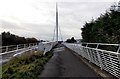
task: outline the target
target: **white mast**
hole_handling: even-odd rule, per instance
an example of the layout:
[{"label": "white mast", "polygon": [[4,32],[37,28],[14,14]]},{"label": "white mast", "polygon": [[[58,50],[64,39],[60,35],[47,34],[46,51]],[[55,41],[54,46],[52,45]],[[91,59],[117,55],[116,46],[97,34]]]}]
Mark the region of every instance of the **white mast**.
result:
[{"label": "white mast", "polygon": [[56,5],[56,40],[58,43],[58,13],[57,2]]}]

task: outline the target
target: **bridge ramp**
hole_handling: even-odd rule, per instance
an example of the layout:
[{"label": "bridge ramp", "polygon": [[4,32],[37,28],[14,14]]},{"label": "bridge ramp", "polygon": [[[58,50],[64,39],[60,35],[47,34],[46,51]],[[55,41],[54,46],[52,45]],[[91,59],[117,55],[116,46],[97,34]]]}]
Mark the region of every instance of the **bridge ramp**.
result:
[{"label": "bridge ramp", "polygon": [[62,45],[61,44],[59,45],[55,48],[53,52],[54,54],[53,56],[45,66],[45,68],[41,74],[41,75],[38,76],[38,78],[43,77],[98,77],[98,75],[83,62],[79,59],[81,58],[76,57],[72,52],[72,51],[69,50]]}]

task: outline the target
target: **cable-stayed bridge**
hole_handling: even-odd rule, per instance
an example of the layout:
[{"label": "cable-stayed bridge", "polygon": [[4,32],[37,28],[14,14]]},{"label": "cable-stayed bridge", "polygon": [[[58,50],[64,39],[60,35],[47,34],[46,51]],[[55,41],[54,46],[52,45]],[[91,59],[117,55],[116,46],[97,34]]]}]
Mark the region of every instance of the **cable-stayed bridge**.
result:
[{"label": "cable-stayed bridge", "polygon": [[[59,53],[57,52],[66,53],[71,53],[70,51],[68,52],[68,49],[70,49],[70,50],[75,52],[77,54],[86,59],[91,63],[95,64],[97,66],[102,70],[104,70],[118,78],[119,78],[120,74],[120,45],[118,44],[110,44],[94,43],[85,43],[87,44],[83,46],[82,44],[67,43],[63,42],[62,44],[58,44],[57,42],[49,42],[47,43],[43,43],[44,49],[44,54],[48,51],[50,51],[56,44],[61,45],[62,45],[63,48],[61,50],[61,47],[57,47],[58,50],[60,50],[56,52]],[[0,62],[4,62],[2,63],[9,61],[12,57],[19,56],[23,53],[27,52],[31,53],[36,51],[40,49],[37,48],[41,47],[41,46],[40,42],[38,45],[38,43],[34,43],[32,44],[22,44],[14,46],[8,46],[0,48],[3,49],[3,52],[0,53],[1,58],[2,56],[2,61]],[[111,51],[100,49],[99,50],[99,46],[102,46],[100,45],[111,46],[117,46],[118,49],[115,51]],[[96,45],[96,47],[94,48],[88,46],[91,45]],[[66,57],[66,59],[70,59],[72,58]],[[71,64],[68,65],[72,65],[72,61]],[[52,75],[53,77],[55,76],[53,75]],[[84,68],[83,66],[82,68]],[[77,59],[77,56],[76,57]]]},{"label": "cable-stayed bridge", "polygon": [[[56,37],[56,40],[53,42],[47,42],[41,43],[43,42],[38,43],[22,44],[17,45],[5,46],[0,47],[0,54],[2,61],[1,59],[1,64],[3,61],[3,63],[7,62],[12,58],[16,56],[20,56],[24,53],[30,53],[35,52],[39,50],[44,51],[44,54],[48,52],[49,51],[53,50],[54,55],[53,56],[48,63],[49,64],[46,64],[45,68],[39,77],[86,77],[98,77],[98,74],[104,77],[112,77],[110,76],[103,76],[103,73],[101,72],[96,71],[97,73],[97,75],[94,70],[95,68],[96,67],[100,68],[97,70],[105,71],[110,74],[120,79],[120,45],[118,44],[113,44],[95,43],[83,43],[79,44],[62,42],[60,45],[58,37],[59,37],[59,32],[58,15],[58,9],[56,4],[56,29],[54,33],[56,34],[54,38]],[[112,50],[103,49],[99,46],[109,46],[116,47],[116,50],[112,51]],[[92,67],[88,67],[91,63],[95,65],[95,66]],[[84,62],[84,60],[87,60],[87,66]],[[92,68],[94,69],[92,70],[91,68]],[[90,46],[92,45],[93,47]],[[78,57],[79,56],[81,57]]]}]

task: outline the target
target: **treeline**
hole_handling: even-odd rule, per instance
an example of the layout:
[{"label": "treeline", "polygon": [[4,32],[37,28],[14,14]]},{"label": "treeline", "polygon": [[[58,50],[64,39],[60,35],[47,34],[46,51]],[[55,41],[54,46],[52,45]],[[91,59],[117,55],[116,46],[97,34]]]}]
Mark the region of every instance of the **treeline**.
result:
[{"label": "treeline", "polygon": [[82,34],[83,40],[82,40],[83,42],[102,43],[118,43],[119,45],[120,41],[120,12],[119,12],[115,10],[110,10],[112,11],[109,11],[102,15],[97,19],[96,20],[92,20],[91,22],[85,24],[83,28],[82,29]]},{"label": "treeline", "polygon": [[71,39],[67,39],[66,42],[69,43],[75,43],[76,41],[73,36]]},{"label": "treeline", "polygon": [[3,32],[2,34],[1,32],[2,38],[2,46],[12,45],[21,44],[29,43],[33,43],[40,42],[35,38],[28,38],[22,37],[12,34],[9,32]]}]

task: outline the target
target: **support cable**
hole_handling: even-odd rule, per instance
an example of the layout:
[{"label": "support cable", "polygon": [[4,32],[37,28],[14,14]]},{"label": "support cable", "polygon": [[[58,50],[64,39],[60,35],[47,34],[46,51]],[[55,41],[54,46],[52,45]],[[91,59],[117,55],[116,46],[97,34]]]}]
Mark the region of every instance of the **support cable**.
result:
[{"label": "support cable", "polygon": [[61,41],[63,41],[61,30],[60,26],[59,25],[59,30],[61,38]]},{"label": "support cable", "polygon": [[54,28],[54,32],[52,40],[52,42],[54,42],[55,36],[55,29],[57,28]]}]

